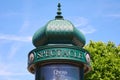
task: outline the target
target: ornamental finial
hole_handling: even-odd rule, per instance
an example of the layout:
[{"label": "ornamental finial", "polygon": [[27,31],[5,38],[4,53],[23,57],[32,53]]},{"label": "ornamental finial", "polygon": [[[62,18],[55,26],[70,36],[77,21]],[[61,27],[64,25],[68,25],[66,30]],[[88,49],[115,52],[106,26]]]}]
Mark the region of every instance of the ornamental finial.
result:
[{"label": "ornamental finial", "polygon": [[58,3],[58,7],[57,16],[55,16],[55,19],[63,19],[63,16],[61,16],[62,12],[61,11],[61,5],[62,4]]}]

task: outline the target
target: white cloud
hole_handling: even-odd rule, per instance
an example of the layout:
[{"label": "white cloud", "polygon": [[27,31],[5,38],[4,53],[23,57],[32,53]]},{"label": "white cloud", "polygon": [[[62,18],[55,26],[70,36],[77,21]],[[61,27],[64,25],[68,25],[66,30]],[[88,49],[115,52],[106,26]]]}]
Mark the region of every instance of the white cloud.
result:
[{"label": "white cloud", "polygon": [[83,17],[71,17],[70,20],[72,20],[74,25],[75,25],[75,27],[79,29],[83,34],[90,34],[95,32],[97,30],[95,28],[90,25],[92,24],[90,24],[88,19]]},{"label": "white cloud", "polygon": [[31,36],[20,36],[14,35],[4,34],[0,34],[0,39],[6,40],[15,41],[25,42],[29,42],[33,39],[32,38]]},{"label": "white cloud", "polygon": [[0,72],[0,76],[18,76],[25,75],[29,75],[29,74],[24,72],[20,73],[12,72],[4,70],[1,70]]},{"label": "white cloud", "polygon": [[22,47],[24,46],[22,45],[26,45],[22,42],[31,42],[32,41],[32,37],[30,36],[22,36],[12,35],[4,34],[0,34],[0,39],[1,41],[5,41],[7,42],[0,45],[5,45],[10,43],[9,47],[7,48],[9,48],[8,51],[4,51],[1,49],[0,52],[4,52],[5,53],[6,52],[7,55],[8,53],[7,57],[8,59],[12,59],[16,54],[16,53],[20,53],[18,52],[21,48]]},{"label": "white cloud", "polygon": [[84,18],[85,17],[81,17],[75,16],[77,17],[69,17],[68,20],[72,21],[72,23],[76,26],[74,27],[78,27],[79,25],[79,27],[82,26],[86,26],[88,23],[88,19]]},{"label": "white cloud", "polygon": [[82,28],[79,30],[84,34],[90,34],[95,32],[97,30],[92,27],[86,26],[88,27]]},{"label": "white cloud", "polygon": [[79,27],[82,26],[80,27],[88,25],[88,19],[82,17],[78,17],[77,19],[76,17],[75,23],[75,27]]},{"label": "white cloud", "polygon": [[[8,63],[1,61],[0,62],[0,69],[1,67],[0,74],[0,79],[5,80],[22,80],[20,79],[25,80],[28,78],[29,78],[29,80],[30,80],[30,78],[28,77],[32,77],[28,71],[27,70],[25,66],[27,65],[22,65],[26,63],[23,62],[22,64],[19,62],[15,63],[11,63],[7,62]],[[23,77],[25,78],[22,78]],[[32,80],[33,79],[31,79],[31,80]]]},{"label": "white cloud", "polygon": [[23,44],[17,43],[15,43],[11,45],[8,57],[10,59],[12,59],[15,55],[22,45]]},{"label": "white cloud", "polygon": [[[14,63],[10,61],[11,62],[7,62],[3,61],[2,57],[0,60],[0,69],[1,67],[0,74],[1,78],[3,76],[7,76],[5,77],[10,76],[15,76],[26,75],[30,75],[25,71],[27,70],[23,70],[27,68],[23,68],[27,65],[22,65],[26,63],[22,62],[23,63],[19,62],[14,62]],[[20,66],[21,64],[22,66],[22,67]],[[0,56],[1,58],[1,54]]]},{"label": "white cloud", "polygon": [[25,31],[30,29],[28,29],[30,26],[30,24],[28,19],[25,19],[20,30],[19,31],[20,33],[24,33],[25,35]]},{"label": "white cloud", "polygon": [[[26,61],[23,60],[24,61],[18,60],[20,61],[15,61],[14,59],[12,60],[6,59],[8,58],[4,56],[4,58],[2,54],[0,54],[0,70],[1,68],[0,73],[0,79],[3,80],[22,80],[20,79],[25,80],[29,80],[27,79],[32,80],[32,77],[30,73],[28,72],[26,66],[27,68]],[[24,59],[26,60],[26,58]]]}]

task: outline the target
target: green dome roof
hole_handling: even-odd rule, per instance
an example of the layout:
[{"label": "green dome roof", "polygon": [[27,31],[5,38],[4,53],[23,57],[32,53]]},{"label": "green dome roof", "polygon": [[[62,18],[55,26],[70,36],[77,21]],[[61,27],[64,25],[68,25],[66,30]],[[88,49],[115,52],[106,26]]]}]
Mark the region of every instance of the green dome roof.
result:
[{"label": "green dome roof", "polygon": [[33,37],[33,42],[34,46],[38,47],[43,45],[52,44],[72,44],[74,45],[83,47],[85,44],[85,38],[83,34],[73,26],[73,25],[70,21],[62,19],[56,19],[54,20],[49,21],[44,27],[43,27],[36,32]]},{"label": "green dome roof", "polygon": [[61,14],[60,9],[61,11],[60,6],[59,4],[58,6],[58,10],[57,15],[54,20],[49,21],[46,25],[39,29],[34,35],[32,41],[33,39],[33,44],[36,48],[37,47],[49,44],[72,44],[76,46],[80,46],[82,47],[84,46],[86,41],[84,36],[79,30],[74,27],[74,26],[70,21],[63,19],[63,15],[62,17]]}]

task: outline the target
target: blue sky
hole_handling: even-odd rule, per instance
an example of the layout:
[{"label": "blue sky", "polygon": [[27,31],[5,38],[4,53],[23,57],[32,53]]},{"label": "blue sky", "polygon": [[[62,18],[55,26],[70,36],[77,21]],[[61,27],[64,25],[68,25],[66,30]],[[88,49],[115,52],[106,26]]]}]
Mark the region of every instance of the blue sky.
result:
[{"label": "blue sky", "polygon": [[120,44],[120,37],[119,39],[120,31],[120,0],[0,0],[0,80],[34,80],[34,75],[30,74],[27,70],[27,56],[29,52],[30,51],[35,48],[32,44],[31,40],[34,33],[37,30],[41,27],[45,25],[48,21],[53,19],[56,15],[57,7],[57,3],[61,1],[62,7],[62,15],[63,15],[65,19],[70,20],[80,31],[84,33],[88,44],[90,39],[91,40],[96,41],[101,41],[105,42],[109,41],[113,41],[116,45]]}]

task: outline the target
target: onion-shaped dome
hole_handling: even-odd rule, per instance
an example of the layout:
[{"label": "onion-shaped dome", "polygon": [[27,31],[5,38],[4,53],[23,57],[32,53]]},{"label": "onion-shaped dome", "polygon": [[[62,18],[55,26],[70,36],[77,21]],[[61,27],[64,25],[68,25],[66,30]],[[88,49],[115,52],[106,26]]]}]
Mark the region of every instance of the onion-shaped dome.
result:
[{"label": "onion-shaped dome", "polygon": [[[82,48],[85,44],[86,41],[84,35],[76,28],[75,27],[70,21],[64,19],[61,15],[60,2],[58,5],[58,10],[57,15],[54,20],[50,20],[46,25],[41,28],[36,32],[35,33],[32,40],[33,41],[33,45],[37,48],[30,51],[30,52],[28,56],[28,69],[31,73],[35,73],[36,69],[36,66],[42,66],[46,64],[57,63],[64,63],[74,65],[80,67],[82,69],[84,69],[84,73],[86,73],[91,70],[90,61],[90,56],[89,52],[85,50]],[[72,44],[70,45],[63,45],[64,44]],[[48,45],[50,44],[55,44],[53,45]],[[62,45],[58,45],[61,44],[63,44]]]},{"label": "onion-shaped dome", "polygon": [[72,44],[76,46],[80,46],[82,47],[84,46],[86,41],[84,36],[80,31],[75,28],[73,24],[69,21],[64,19],[62,15],[61,17],[61,13],[60,9],[61,11],[60,6],[60,4],[58,4],[58,10],[57,15],[54,20],[49,21],[46,25],[38,30],[34,35],[32,41],[33,39],[33,45],[36,47],[43,46],[41,45],[54,44]]}]

